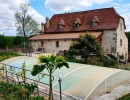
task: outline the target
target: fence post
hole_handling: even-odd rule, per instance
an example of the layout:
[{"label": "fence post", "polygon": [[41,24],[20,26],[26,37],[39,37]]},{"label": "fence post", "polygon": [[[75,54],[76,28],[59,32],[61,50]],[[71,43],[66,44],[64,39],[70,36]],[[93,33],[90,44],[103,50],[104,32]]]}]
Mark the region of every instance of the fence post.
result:
[{"label": "fence post", "polygon": [[7,74],[8,70],[7,72],[7,66],[5,64],[6,74],[7,83],[9,83],[8,74],[7,76],[8,72]]}]

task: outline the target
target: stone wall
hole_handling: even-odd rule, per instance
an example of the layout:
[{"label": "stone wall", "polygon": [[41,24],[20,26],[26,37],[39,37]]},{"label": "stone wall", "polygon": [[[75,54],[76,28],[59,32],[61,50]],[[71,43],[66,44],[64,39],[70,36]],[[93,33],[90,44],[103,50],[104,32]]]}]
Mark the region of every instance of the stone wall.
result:
[{"label": "stone wall", "polygon": [[[70,46],[70,44],[74,41],[72,40],[44,40],[43,49],[44,47],[44,52],[47,53],[55,53],[53,52],[58,53],[61,49],[63,51],[64,50],[68,50]],[[37,48],[41,48],[42,47],[41,42],[42,41],[32,41],[31,44],[32,46],[34,51],[38,50],[37,49]],[[59,47],[56,47],[56,41],[59,41]]]},{"label": "stone wall", "polygon": [[[121,55],[123,54],[126,60],[128,60],[128,39],[125,33],[125,31],[124,24],[122,19],[120,19],[119,25],[117,29],[118,30],[105,30],[102,36],[102,48],[103,52],[111,54],[115,56],[117,56],[117,54],[118,52],[120,56]],[[122,46],[120,46],[120,39],[122,39]]]},{"label": "stone wall", "polygon": [[35,50],[36,52],[38,48],[41,48],[41,41],[31,41],[31,45],[34,53]]},{"label": "stone wall", "polygon": [[[117,29],[117,34],[118,32],[117,37],[117,53],[118,51],[120,56],[121,55],[123,54],[126,60],[128,60],[128,39],[125,33],[125,31],[123,19],[120,19],[119,25]],[[122,39],[122,46],[120,46],[120,39]]]},{"label": "stone wall", "polygon": [[[104,33],[102,35],[102,48],[103,52],[107,54],[107,53],[112,54],[116,56],[116,42],[117,38],[116,34],[117,36],[116,30],[108,30],[104,31]],[[114,50],[111,49],[114,48]]]}]

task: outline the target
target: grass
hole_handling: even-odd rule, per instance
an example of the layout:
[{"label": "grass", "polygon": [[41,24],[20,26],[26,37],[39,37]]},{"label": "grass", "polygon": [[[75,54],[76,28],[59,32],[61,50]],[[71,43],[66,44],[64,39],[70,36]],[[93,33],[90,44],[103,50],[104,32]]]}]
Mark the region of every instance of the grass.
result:
[{"label": "grass", "polygon": [[116,100],[130,100],[130,94],[128,94],[124,96]]},{"label": "grass", "polygon": [[13,57],[20,56],[19,54],[11,52],[0,52],[0,62]]}]

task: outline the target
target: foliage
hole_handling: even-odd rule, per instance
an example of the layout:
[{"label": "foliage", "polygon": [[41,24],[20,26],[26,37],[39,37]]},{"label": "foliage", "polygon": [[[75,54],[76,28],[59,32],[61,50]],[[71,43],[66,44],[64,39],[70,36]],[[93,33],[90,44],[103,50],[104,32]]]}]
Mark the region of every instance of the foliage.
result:
[{"label": "foliage", "polygon": [[76,41],[70,46],[69,51],[70,52],[68,52],[70,56],[75,55],[76,56],[80,56],[85,59],[86,63],[87,62],[87,58],[92,54],[95,55],[100,54],[100,45],[97,41],[95,37],[88,33],[84,34],[85,35],[82,34],[80,35],[78,40]]},{"label": "foliage", "polygon": [[126,32],[126,34],[128,38],[128,50],[130,53],[130,31],[128,32]]},{"label": "foliage", "polygon": [[17,85],[12,83],[9,83],[9,84],[5,82],[0,82],[0,93],[2,94],[2,98],[6,99],[7,100],[22,100],[20,99],[25,100],[31,100],[31,95],[34,91],[35,87],[36,88],[38,87],[32,84],[26,84],[22,85],[22,84]]},{"label": "foliage", "polygon": [[3,79],[4,81],[5,76],[4,72],[6,69],[5,65],[3,63],[2,66],[0,68],[0,83]]},{"label": "foliage", "polygon": [[128,94],[124,96],[116,100],[130,100],[130,94]]},{"label": "foliage", "polygon": [[33,97],[32,100],[45,100],[43,96],[35,96],[37,97]]},{"label": "foliage", "polygon": [[29,10],[30,8],[29,4],[21,4],[20,9],[20,10],[15,13],[16,27],[17,27],[18,35],[24,36],[26,40],[27,40],[29,36],[35,33],[35,34],[39,32],[39,24],[33,19],[32,18],[29,14]]},{"label": "foliage", "polygon": [[25,41],[23,37],[21,36],[8,36],[0,35],[0,48],[2,49],[6,49],[7,47],[10,48],[22,47],[23,40],[24,41]]},{"label": "foliage", "polygon": [[5,43],[5,39],[3,35],[0,35],[0,48],[5,48],[4,41]]},{"label": "foliage", "polygon": [[17,56],[21,56],[19,54],[11,52],[0,52],[0,62],[9,58],[10,58]]},{"label": "foliage", "polygon": [[65,56],[66,60],[73,60],[77,58],[73,55],[71,56],[68,52]]},{"label": "foliage", "polygon": [[100,66],[104,66],[104,64],[101,60],[100,62],[100,57],[94,57],[96,56],[92,57],[89,57],[87,63],[87,64]]},{"label": "foliage", "polygon": [[50,81],[49,97],[49,100],[53,100],[53,98],[52,94],[53,96],[52,91],[52,74],[55,70],[59,68],[59,69],[63,67],[64,66],[67,68],[69,68],[69,65],[68,64],[63,57],[59,56],[51,55],[46,56],[44,55],[40,55],[38,59],[39,59],[40,64],[35,65],[34,64],[33,69],[31,73],[34,77],[35,76],[39,73],[45,70],[46,68],[48,72],[50,77],[49,81]]},{"label": "foliage", "polygon": [[71,62],[80,63],[85,64],[86,63],[85,60],[81,59],[69,59],[66,61]]},{"label": "foliage", "polygon": [[24,81],[25,84],[26,80],[26,67],[25,60],[22,65],[22,69],[23,69],[22,73]]},{"label": "foliage", "polygon": [[0,85],[0,92],[3,96],[3,98],[5,98],[7,100],[18,100],[28,98],[29,94],[28,95],[28,90],[26,89],[22,86],[15,85],[11,83],[10,84],[3,82],[1,82]]},{"label": "foliage", "polygon": [[95,57],[90,57],[88,58],[88,62],[87,63],[89,64],[101,66],[107,67],[118,68],[117,62],[111,59],[106,58],[108,57],[102,56],[93,56]]},{"label": "foliage", "polygon": [[124,56],[123,55],[119,55],[119,57],[122,61],[124,58]]}]

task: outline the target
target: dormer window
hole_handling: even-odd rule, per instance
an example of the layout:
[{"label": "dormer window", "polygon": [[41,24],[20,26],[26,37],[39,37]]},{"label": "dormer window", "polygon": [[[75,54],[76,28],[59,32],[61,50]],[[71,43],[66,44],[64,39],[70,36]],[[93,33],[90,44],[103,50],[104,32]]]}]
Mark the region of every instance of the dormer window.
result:
[{"label": "dormer window", "polygon": [[78,28],[81,23],[81,22],[77,17],[74,22],[74,29]]},{"label": "dormer window", "polygon": [[79,27],[79,25],[75,20],[74,27],[75,29]]},{"label": "dormer window", "polygon": [[96,27],[97,26],[97,22],[94,18],[92,21],[92,27]]},{"label": "dormer window", "polygon": [[63,27],[63,26],[60,22],[58,25],[58,29],[60,29],[60,31]]},{"label": "dormer window", "polygon": [[58,26],[58,30],[59,28],[60,30],[64,28],[63,27],[65,26],[65,24],[64,20],[59,20]]},{"label": "dormer window", "polygon": [[96,27],[99,22],[98,18],[95,16],[94,17],[92,21],[92,27]]}]

